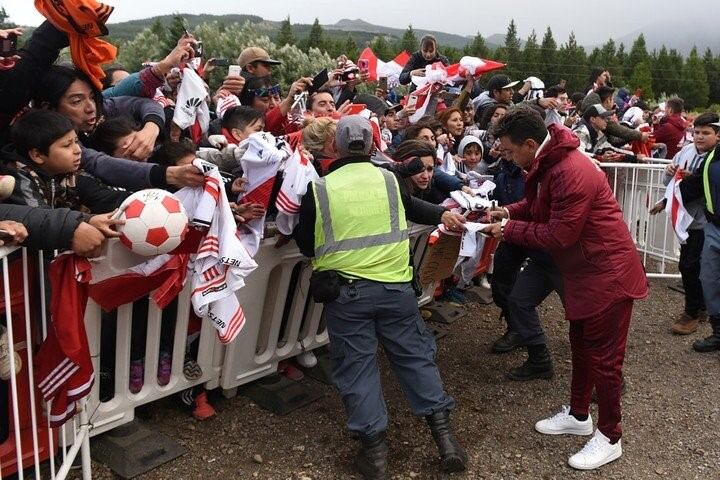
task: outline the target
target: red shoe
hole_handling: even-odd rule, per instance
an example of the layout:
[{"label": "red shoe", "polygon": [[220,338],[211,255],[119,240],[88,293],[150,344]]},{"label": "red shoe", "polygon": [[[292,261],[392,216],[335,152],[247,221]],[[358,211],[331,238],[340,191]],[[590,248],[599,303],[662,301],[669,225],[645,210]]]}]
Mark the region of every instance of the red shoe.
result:
[{"label": "red shoe", "polygon": [[195,406],[193,412],[193,417],[198,420],[203,421],[215,416],[216,412],[212,405],[208,402],[207,393],[202,391],[197,397],[194,402]]},{"label": "red shoe", "polygon": [[286,360],[278,363],[278,369],[279,373],[294,381],[301,381],[304,379],[304,375],[302,371]]}]

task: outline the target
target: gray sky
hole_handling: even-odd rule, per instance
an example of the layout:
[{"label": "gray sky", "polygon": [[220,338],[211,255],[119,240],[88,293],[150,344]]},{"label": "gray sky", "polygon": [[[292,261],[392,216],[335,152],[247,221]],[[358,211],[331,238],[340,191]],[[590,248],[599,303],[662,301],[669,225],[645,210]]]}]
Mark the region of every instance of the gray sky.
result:
[{"label": "gray sky", "polygon": [[[227,0],[104,0],[116,7],[110,22],[118,22],[174,12],[223,14],[228,13],[254,14],[270,20],[280,20],[289,14],[293,23],[311,23],[317,16],[322,24],[331,24],[343,18],[361,18],[371,23],[404,29],[411,22],[414,27],[470,35],[479,31],[486,36],[505,31],[510,18],[514,18],[521,36],[526,37],[534,27],[540,36],[548,24],[553,30],[556,40],[564,41],[571,30],[575,30],[579,43],[593,44],[636,31],[655,21],[696,18],[718,18],[720,11],[720,0],[693,0],[688,3],[652,0],[604,0],[597,2],[562,0],[516,0],[510,1],[455,0],[448,2],[432,0],[269,0],[246,2]],[[42,20],[30,0],[0,0],[13,22],[26,25],[38,25]],[[446,7],[439,11],[438,5]]]}]

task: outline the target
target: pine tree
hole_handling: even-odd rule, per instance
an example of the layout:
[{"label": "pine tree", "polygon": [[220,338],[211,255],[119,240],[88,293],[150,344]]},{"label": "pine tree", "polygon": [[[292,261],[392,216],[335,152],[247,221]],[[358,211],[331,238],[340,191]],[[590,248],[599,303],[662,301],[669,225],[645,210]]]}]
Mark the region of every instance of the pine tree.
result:
[{"label": "pine tree", "polygon": [[680,94],[684,88],[683,83],[684,83],[683,74],[684,70],[685,60],[681,54],[675,49],[670,49],[668,53],[672,67],[677,74],[677,78],[674,91],[678,94]]},{"label": "pine tree", "polygon": [[635,66],[631,77],[626,86],[633,92],[637,89],[641,89],[644,98],[656,98],[653,89],[653,79],[650,64],[646,62],[641,62]]},{"label": "pine tree", "polygon": [[623,65],[618,58],[615,43],[613,39],[609,39],[601,48],[596,63],[588,62],[588,65],[593,66],[597,65],[601,66],[610,72],[613,84],[616,85],[623,85],[624,74]]},{"label": "pine tree", "polygon": [[709,91],[709,103],[711,104],[720,103],[720,66],[717,59],[713,55],[712,51],[707,47],[703,58],[703,62],[708,79]]},{"label": "pine tree", "polygon": [[703,108],[707,107],[709,99],[709,92],[708,77],[702,60],[699,56],[696,47],[693,47],[688,57],[683,70],[682,81],[683,81],[681,90],[682,96],[685,101],[685,108],[690,109]]},{"label": "pine tree", "polygon": [[567,80],[566,89],[571,92],[579,91],[582,88],[587,76],[587,60],[584,48],[578,45],[574,32],[571,32],[567,42],[561,46],[558,57],[559,59],[560,75]]},{"label": "pine tree", "polygon": [[458,63],[463,54],[463,51],[455,47],[447,46],[442,49],[443,56],[446,56],[451,64]]},{"label": "pine tree", "polygon": [[359,52],[358,47],[355,41],[349,33],[344,42],[343,49],[343,53],[350,59],[354,61],[359,58]]},{"label": "pine tree", "polygon": [[179,39],[189,31],[186,25],[185,19],[179,14],[174,14],[170,24],[165,30],[165,34],[162,37],[162,46],[161,51],[168,52],[172,51],[176,46]]},{"label": "pine tree", "polygon": [[5,29],[14,27],[14,24],[8,22],[9,15],[7,13],[4,7],[0,5],[0,28]]},{"label": "pine tree", "polygon": [[679,93],[679,80],[682,72],[678,71],[669,54],[667,48],[663,45],[657,55],[653,63],[652,69],[653,81],[653,90],[658,95],[663,94],[670,95]]},{"label": "pine tree", "polygon": [[310,30],[307,40],[306,45],[307,49],[312,48],[317,48],[321,50],[325,50],[325,44],[324,33],[322,28],[319,22],[318,18],[316,18]]},{"label": "pine tree", "polygon": [[418,40],[416,35],[411,25],[409,25],[404,34],[400,42],[400,51],[404,50],[411,54],[417,50],[418,50]]},{"label": "pine tree", "polygon": [[276,40],[276,44],[280,47],[287,45],[295,45],[296,41],[292,25],[290,21],[289,15],[285,20],[282,21]]},{"label": "pine tree", "polygon": [[518,37],[516,25],[513,18],[511,20],[506,33],[504,45],[497,52],[501,58],[507,65],[505,72],[510,78],[514,78],[519,75],[521,68],[522,56],[520,48],[521,44],[519,37]]},{"label": "pine tree", "polygon": [[[543,61],[542,55],[537,40],[537,36],[534,28],[527,40],[523,53],[522,69],[521,70],[522,74],[517,78],[526,78],[530,76],[540,76],[540,66]],[[548,83],[547,86],[551,86]]]},{"label": "pine tree", "polygon": [[650,64],[651,59],[647,51],[646,42],[643,34],[641,33],[636,39],[624,64],[624,72],[625,78],[630,78],[636,65],[643,62]]},{"label": "pine tree", "polygon": [[557,65],[557,58],[558,54],[557,49],[557,44],[553,36],[551,28],[548,26],[544,35],[540,48],[543,62],[542,60],[538,71],[541,79],[545,82],[546,85],[553,85],[558,84],[561,76],[559,73]]},{"label": "pine tree", "polygon": [[489,55],[489,49],[487,45],[483,36],[478,32],[473,39],[472,42],[464,47],[463,52],[465,55],[488,59]]},{"label": "pine tree", "polygon": [[383,35],[381,35],[374,38],[371,43],[370,46],[376,56],[381,60],[386,62],[391,60],[394,56],[389,44]]}]

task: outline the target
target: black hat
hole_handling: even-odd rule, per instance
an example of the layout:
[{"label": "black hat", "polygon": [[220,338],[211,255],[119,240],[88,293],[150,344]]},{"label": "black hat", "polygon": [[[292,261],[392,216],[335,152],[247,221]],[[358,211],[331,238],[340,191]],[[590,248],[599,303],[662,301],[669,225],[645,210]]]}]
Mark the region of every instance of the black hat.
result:
[{"label": "black hat", "polygon": [[488,90],[491,94],[495,90],[501,90],[507,88],[511,88],[517,85],[520,81],[511,81],[507,75],[503,74],[497,74],[490,78],[487,86]]}]

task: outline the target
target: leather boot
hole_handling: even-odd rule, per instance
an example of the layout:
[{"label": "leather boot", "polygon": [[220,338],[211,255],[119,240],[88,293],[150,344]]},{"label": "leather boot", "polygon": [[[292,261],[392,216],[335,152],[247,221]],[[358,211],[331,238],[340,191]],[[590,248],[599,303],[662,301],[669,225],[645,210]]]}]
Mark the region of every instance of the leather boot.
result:
[{"label": "leather boot", "polygon": [[355,466],[362,475],[365,480],[386,480],[386,467],[388,447],[385,438],[385,432],[381,432],[373,435],[359,435],[361,443],[361,447],[356,459]]},{"label": "leather boot", "polygon": [[466,470],[467,458],[467,454],[459,444],[452,433],[451,429],[449,412],[446,410],[441,412],[437,412],[425,417],[439,451],[440,457],[440,467],[443,472],[447,473],[460,472]]},{"label": "leather boot", "polygon": [[698,352],[709,352],[717,350],[720,350],[720,315],[714,315],[710,317],[710,321],[712,328],[712,335],[700,340],[695,341],[693,344],[693,349]]},{"label": "leather boot", "polygon": [[699,320],[699,316],[693,317],[685,312],[682,312],[671,328],[672,333],[679,335],[688,335],[693,333],[697,331],[698,327]]},{"label": "leather boot", "polygon": [[491,351],[493,353],[506,353],[510,352],[519,347],[522,346],[522,342],[521,338],[519,334],[512,330],[508,329],[505,334],[493,343]]},{"label": "leather boot", "polygon": [[549,379],[553,377],[554,372],[552,359],[546,345],[530,345],[528,348],[528,359],[519,367],[511,369],[506,375],[509,380],[518,381],[526,381],[536,379]]}]

